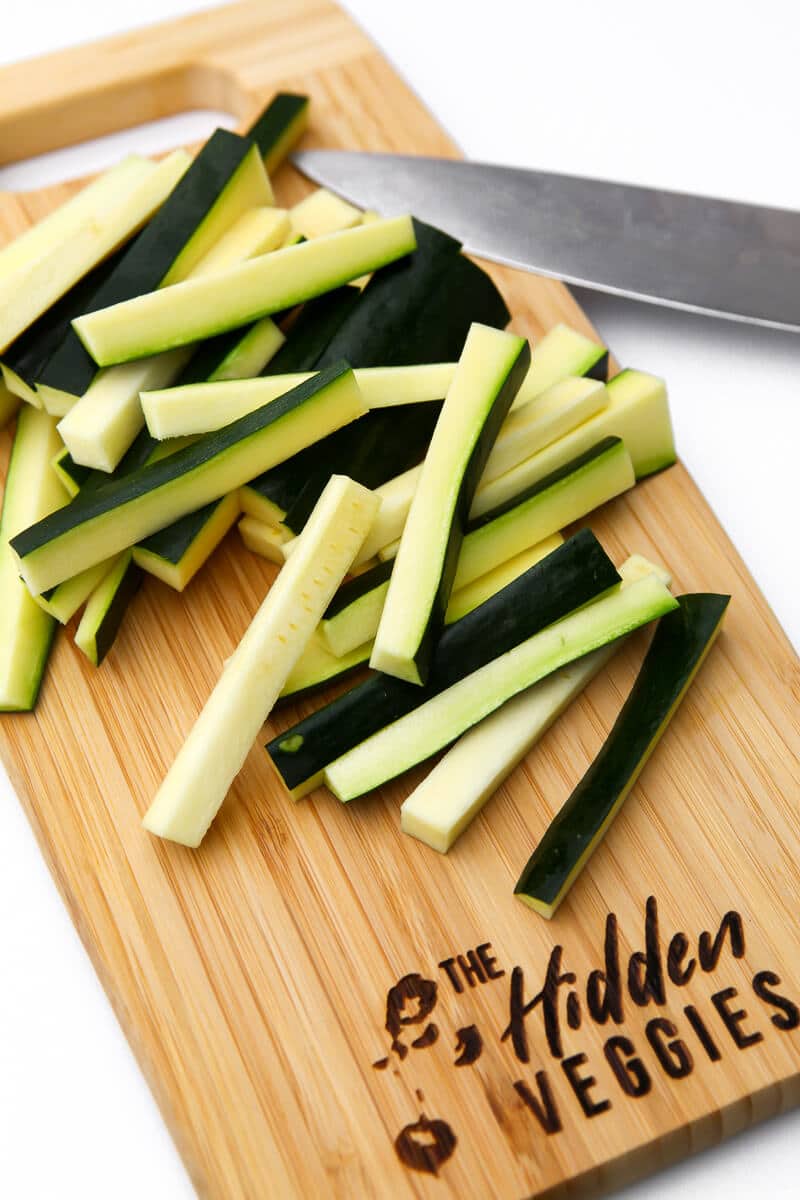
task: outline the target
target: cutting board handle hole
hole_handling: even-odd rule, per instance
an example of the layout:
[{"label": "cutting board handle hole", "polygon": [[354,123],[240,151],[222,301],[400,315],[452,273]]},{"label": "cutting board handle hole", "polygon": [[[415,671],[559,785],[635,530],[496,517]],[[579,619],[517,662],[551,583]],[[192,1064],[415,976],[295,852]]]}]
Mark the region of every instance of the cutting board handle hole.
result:
[{"label": "cutting board handle hole", "polygon": [[202,143],[216,127],[235,128],[242,119],[254,116],[257,107],[252,97],[226,71],[201,65],[186,65],[163,75],[120,81],[117,87],[104,91],[102,96],[79,92],[44,105],[34,105],[24,113],[15,112],[13,126],[0,117],[0,191],[13,192],[30,191],[105,170],[128,154],[160,155],[178,146]]}]

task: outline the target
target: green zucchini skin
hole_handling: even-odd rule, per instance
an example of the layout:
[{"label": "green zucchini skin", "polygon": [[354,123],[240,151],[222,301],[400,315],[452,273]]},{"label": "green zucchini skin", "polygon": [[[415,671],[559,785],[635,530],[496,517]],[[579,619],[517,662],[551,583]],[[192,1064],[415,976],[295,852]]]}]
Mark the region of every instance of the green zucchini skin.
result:
[{"label": "green zucchini skin", "polygon": [[267,376],[311,370],[316,366],[331,340],[353,312],[361,298],[360,289],[346,284],[305,303],[289,329],[286,342],[262,371],[260,376]]},{"label": "green zucchini skin", "polygon": [[376,564],[375,566],[344,583],[336,592],[324,615],[323,620],[331,619],[354,603],[359,599],[384,583],[390,578],[395,561],[391,559]]},{"label": "green zucchini skin", "polygon": [[[474,443],[468,459],[464,452],[452,463],[455,473],[448,481],[435,480],[437,501],[442,499],[442,481],[448,489],[456,487],[455,503],[446,525],[437,534],[437,555],[443,550],[438,578],[432,576],[421,601],[419,594],[419,546],[413,557],[404,558],[405,545],[401,548],[376,637],[372,661],[375,666],[384,666],[377,657],[385,633],[392,636],[390,612],[397,587],[400,595],[412,582],[417,592],[406,592],[405,600],[397,614],[401,620],[410,612],[419,614],[420,622],[416,626],[403,654],[404,667],[396,673],[403,675],[411,666],[419,684],[425,686],[430,671],[435,645],[442,630],[473,498],[492,447],[530,366],[531,354],[527,340],[473,325],[458,370],[483,359],[481,338],[514,346],[513,357],[504,349],[502,370],[493,371],[490,387],[483,383],[477,391],[483,409],[479,422],[467,431]],[[424,536],[433,528],[429,511]],[[454,444],[464,432],[463,423]],[[407,524],[404,540],[410,535]],[[412,671],[404,677],[412,678]]]},{"label": "green zucchini skin", "polygon": [[[331,474],[346,474],[366,487],[374,488],[423,460],[442,406],[438,401],[425,404],[412,404],[370,412],[363,420],[364,430],[355,431],[346,427],[325,439],[317,462],[309,473],[302,489],[285,514],[283,524],[294,535],[301,533]],[[402,437],[399,433],[398,424],[402,419]]]},{"label": "green zucchini skin", "polygon": [[73,319],[86,311],[96,295],[115,271],[131,244],[127,244],[93,269],[43,314],[10,345],[2,355],[2,362],[30,388],[34,387],[46,365],[68,332]]},{"label": "green zucchini skin", "polygon": [[721,626],[730,596],[713,594],[688,594],[677,598],[679,607],[661,618],[634,685],[601,751],[550,825],[524,869],[514,889],[517,896],[544,916],[552,916],[618,811],[690,685]]},{"label": "green zucchini skin", "polygon": [[[253,144],[250,140],[223,129],[217,129],[201,150],[169,197],[122,257],[116,268],[93,295],[90,304],[81,315],[107,307],[154,290],[160,285],[184,247],[213,207],[224,187],[242,164]],[[38,383],[78,396],[83,395],[99,369],[71,326],[38,377]]]},{"label": "green zucchini skin", "polygon": [[[495,508],[469,522],[465,531],[467,535],[490,524],[512,510],[516,509],[578,472],[585,466],[608,453],[613,447],[621,445],[621,438],[609,437],[602,440],[585,452],[563,466]],[[383,585],[391,576],[395,560],[390,559],[379,563],[341,585],[324,615],[324,620],[331,620],[362,597]],[[365,639],[374,635],[371,630],[364,634]]]},{"label": "green zucchini skin", "polygon": [[216,512],[220,505],[226,501],[223,497],[186,516],[138,543],[138,547],[174,566],[179,566],[184,556]]},{"label": "green zucchini skin", "polygon": [[[262,372],[262,376],[312,370],[315,366],[333,336],[353,311],[362,296],[358,288],[347,285],[305,303],[291,327],[285,343]],[[282,520],[301,492],[304,482],[324,461],[324,450],[320,450],[323,442],[308,448],[288,461],[273,468],[253,480],[243,489],[243,493],[252,493],[255,502],[267,505],[277,521]]]},{"label": "green zucchini skin", "polygon": [[68,493],[73,497],[83,487],[93,473],[92,469],[75,462],[65,447],[53,461],[54,469],[62,481]]},{"label": "green zucchini skin", "polygon": [[606,383],[609,378],[610,362],[610,358],[608,350],[604,349],[597,359],[587,370],[583,372],[584,377]]},{"label": "green zucchini skin", "polygon": [[421,686],[378,672],[268,743],[267,752],[290,791],[314,777],[340,755],[490,661],[619,582],[618,572],[594,535],[584,529],[484,603],[444,630],[435,649],[427,685]]},{"label": "green zucchini skin", "polygon": [[274,171],[286,157],[307,126],[310,102],[306,94],[278,93],[247,132],[247,136],[258,146],[268,172]]},{"label": "green zucchini skin", "polygon": [[563,480],[574,474],[590,463],[606,454],[611,448],[620,444],[623,439],[613,436],[609,436],[600,440],[588,449],[541,479],[513,496],[503,503],[473,519],[467,526],[467,533],[483,527],[539,494],[543,493]]},{"label": "green zucchini skin", "polygon": [[143,573],[129,554],[124,569],[120,577],[113,581],[109,579],[103,580],[98,586],[98,591],[105,590],[105,604],[90,628],[86,622],[86,616],[80,623],[79,632],[81,636],[80,647],[95,667],[99,667],[109,652],[116,639],[129,606],[140,587],[143,579]]},{"label": "green zucchini skin", "polygon": [[[510,313],[490,277],[460,253],[460,243],[448,235],[415,219],[416,252],[375,272],[352,311],[315,361],[297,369],[319,369],[343,358],[356,367],[413,365],[417,363],[454,361],[459,357],[470,326],[474,322],[501,328],[507,324]],[[409,405],[371,412],[358,423],[359,428],[341,431],[317,444],[313,458],[277,469],[280,483],[259,479],[253,485],[285,513],[285,522],[295,535],[300,532],[331,474],[343,473],[372,489],[419,462],[425,454],[440,405]],[[269,367],[278,368],[279,353]],[[291,345],[291,334],[284,349]]]}]

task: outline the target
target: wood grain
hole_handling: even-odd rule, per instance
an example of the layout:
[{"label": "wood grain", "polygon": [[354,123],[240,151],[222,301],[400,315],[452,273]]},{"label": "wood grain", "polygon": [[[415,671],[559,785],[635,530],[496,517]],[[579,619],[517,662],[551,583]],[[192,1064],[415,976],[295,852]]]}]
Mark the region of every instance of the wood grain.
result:
[{"label": "wood grain", "polygon": [[[800,1101],[800,1031],[794,1027],[800,992],[798,821],[800,664],[743,564],[685,471],[678,465],[608,506],[591,524],[616,558],[636,550],[667,563],[679,589],[729,591],[733,597],[725,632],[614,827],[551,925],[513,899],[512,886],[535,841],[597,750],[633,677],[644,639],[635,640],[529,756],[446,858],[399,834],[398,809],[415,776],[347,808],[323,792],[294,807],[282,793],[258,744],[212,830],[198,853],[159,843],[141,832],[139,821],[189,727],[271,580],[273,570],[229,538],[183,598],[148,579],[115,651],[99,672],[61,635],[36,715],[2,718],[0,749],[58,886],[202,1197],[518,1197],[603,1191]],[[456,150],[404,84],[342,12],[319,0],[240,4],[0,72],[0,144],[4,161],[196,104],[231,107],[245,123],[278,86],[309,92],[313,101],[309,144],[441,154]],[[673,972],[696,965],[683,986],[666,976],[663,993],[638,1006],[623,985],[621,1023],[593,1021],[586,1003],[587,976],[602,965],[607,914],[617,914],[623,983],[630,953],[645,949],[644,914],[648,896],[657,899],[663,959],[674,933],[686,932],[688,950],[673,942]],[[563,947],[562,970],[575,973],[556,996],[565,1060],[550,1052],[539,1006],[527,1014],[528,1063],[501,1036],[509,1020],[512,968],[522,967],[525,1000],[537,995],[555,946]],[[493,268],[514,315],[514,328],[535,338],[560,319],[590,330],[567,289],[554,282]],[[437,1176],[402,1163],[394,1139],[422,1114],[448,1123],[457,1141]],[[388,988],[414,973],[437,984],[437,1005],[420,1023],[394,1027],[406,1056],[384,1028]],[[0,241],[9,238],[71,191],[66,185],[33,195],[0,197]],[[618,1055],[639,1060],[651,1086],[638,1098],[625,1092],[603,1047],[620,1035],[631,1040]],[[746,939],[737,958],[727,936],[716,966],[705,971],[697,961],[700,932],[715,934],[728,911]],[[486,942],[502,976],[469,986],[456,958]],[[456,1030],[475,1025],[482,1036],[482,1053],[474,1064],[454,1067]],[[562,1129],[545,1133],[540,1088],[548,1083]],[[285,168],[276,181],[283,202],[297,198],[307,186]],[[274,714],[263,740],[312,708],[307,702]],[[581,1094],[588,1108],[608,1099],[611,1107],[587,1117],[576,1095],[588,1074],[598,1082]],[[421,1011],[408,982],[406,1004],[393,1010],[410,1021]],[[425,1048],[410,1045],[433,1021],[439,1036]],[[686,1007],[707,1029],[706,1047],[693,1028]],[[4,475],[10,439],[0,436],[0,470]],[[637,1071],[617,1068],[630,1093]],[[525,1101],[540,1096],[540,1116]]]}]

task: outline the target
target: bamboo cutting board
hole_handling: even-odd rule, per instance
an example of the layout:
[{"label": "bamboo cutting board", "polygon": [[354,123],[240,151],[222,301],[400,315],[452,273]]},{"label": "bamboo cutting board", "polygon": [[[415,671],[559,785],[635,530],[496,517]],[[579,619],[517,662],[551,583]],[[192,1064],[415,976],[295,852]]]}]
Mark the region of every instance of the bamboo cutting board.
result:
[{"label": "bamboo cutting board", "polygon": [[[96,672],[62,634],[35,714],[1,719],[0,748],[48,863],[201,1195],[231,1200],[270,1197],[521,1197],[601,1191],[727,1136],[800,1100],[800,868],[799,660],[686,471],[678,465],[610,505],[591,523],[615,559],[637,550],[670,566],[678,590],[729,591],[733,597],[724,633],[620,817],[555,920],[546,924],[512,897],[513,884],[533,845],[600,745],[630,684],[644,641],[634,642],[542,741],[445,859],[399,833],[398,806],[418,775],[346,808],[323,792],[292,807],[258,744],[199,852],[156,842],[138,824],[172,758],[270,582],[271,569],[230,538],[183,598],[148,580],[111,658]],[[312,95],[311,144],[431,154],[455,153],[432,119],[349,19],[325,0],[247,2],[0,72],[0,152],[3,162],[194,105],[230,108],[246,123],[278,87]],[[551,281],[495,270],[519,331],[535,338],[559,319],[589,329],[567,289]],[[66,186],[27,196],[0,196],[0,241],[12,236],[70,192]],[[280,200],[292,202],[306,186],[285,167],[276,181]],[[261,741],[311,709],[308,702],[275,715]],[[0,471],[5,472],[11,437],[0,434]]]}]

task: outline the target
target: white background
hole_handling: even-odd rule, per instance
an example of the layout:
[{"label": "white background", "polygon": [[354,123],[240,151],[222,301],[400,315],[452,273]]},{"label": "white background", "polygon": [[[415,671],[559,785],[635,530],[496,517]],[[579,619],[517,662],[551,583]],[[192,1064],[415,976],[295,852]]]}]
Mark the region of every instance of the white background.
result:
[{"label": "white background", "polygon": [[[800,208],[800,175],[797,170],[796,54],[800,39],[800,11],[781,2],[641,4],[641,0],[457,3],[405,0],[399,5],[352,0],[347,4],[470,157]],[[36,848],[32,835],[6,779],[0,774],[0,1194],[12,1200],[133,1200],[189,1197],[194,1193]],[[800,650],[800,579],[797,538],[800,339],[585,293],[578,296],[623,364],[663,373],[669,383],[680,452],[758,580],[796,647]],[[730,1200],[759,1193],[778,1199],[798,1196],[796,1170],[800,1114],[778,1119],[627,1191],[628,1200],[668,1200],[695,1195]],[[29,0],[24,4],[4,0],[0,64],[202,7],[191,0]],[[33,176],[0,172],[0,187],[32,187],[47,177],[36,163]],[[84,153],[56,169],[73,176],[101,164]]]}]

